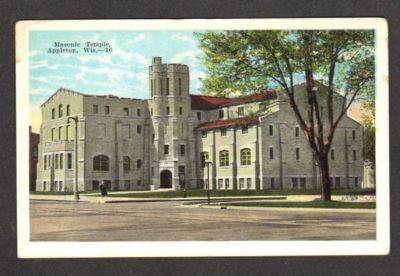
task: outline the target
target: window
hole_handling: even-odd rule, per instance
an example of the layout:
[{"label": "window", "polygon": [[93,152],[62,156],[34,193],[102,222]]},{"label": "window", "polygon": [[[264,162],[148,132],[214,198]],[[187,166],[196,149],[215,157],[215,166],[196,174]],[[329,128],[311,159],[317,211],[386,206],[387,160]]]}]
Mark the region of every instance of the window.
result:
[{"label": "window", "polygon": [[245,179],[244,178],[240,178],[239,181],[240,189],[244,189],[245,187]]},{"label": "window", "polygon": [[202,138],[206,138],[207,136],[207,131],[202,131],[201,134]]},{"label": "window", "polygon": [[141,180],[137,180],[137,186],[141,186]]},{"label": "window", "polygon": [[140,117],[141,115],[141,109],[138,108],[137,111],[137,116]]},{"label": "window", "polygon": [[124,109],[123,107],[123,112],[125,116],[129,116],[129,108],[125,107]]},{"label": "window", "polygon": [[229,180],[227,177],[225,180],[225,189],[228,189],[229,187]]},{"label": "window", "polygon": [[273,125],[269,125],[269,135],[272,136],[273,136]]},{"label": "window", "polygon": [[108,171],[109,169],[109,159],[107,156],[103,155],[98,155],[93,158],[93,170],[96,171]]},{"label": "window", "polygon": [[301,177],[300,180],[300,187],[301,189],[305,189],[306,187],[306,178],[305,177]]},{"label": "window", "polygon": [[130,158],[127,156],[123,156],[123,167],[124,171],[130,171],[130,166],[131,168],[130,162]]},{"label": "window", "polygon": [[152,141],[154,144],[155,138],[155,134],[152,134]]},{"label": "window", "polygon": [[60,155],[60,169],[63,169],[64,158],[62,157],[64,157],[62,152]]},{"label": "window", "polygon": [[58,167],[59,163],[58,161],[59,159],[59,155],[57,154],[55,154],[55,169],[58,169],[59,165]]},{"label": "window", "polygon": [[221,128],[220,132],[221,134],[221,136],[226,136],[227,134],[227,129],[225,128]]},{"label": "window", "polygon": [[223,179],[218,179],[218,189],[223,189]]},{"label": "window", "polygon": [[168,105],[166,108],[166,115],[170,115],[170,108]]},{"label": "window", "polygon": [[272,178],[270,178],[271,189],[275,189],[275,180],[272,176]]},{"label": "window", "polygon": [[248,127],[249,126],[245,125],[243,126],[242,127],[242,134],[247,134],[248,132]]},{"label": "window", "polygon": [[162,79],[159,79],[159,88],[161,95],[163,92],[163,83]]},{"label": "window", "polygon": [[150,113],[151,117],[153,114],[153,110],[154,109],[150,108]]},{"label": "window", "polygon": [[294,189],[298,189],[299,188],[298,185],[298,178],[292,178],[292,188]]},{"label": "window", "polygon": [[154,167],[151,167],[151,176],[154,176]]},{"label": "window", "polygon": [[55,141],[55,128],[52,128],[51,131],[51,141]]},{"label": "window", "polygon": [[104,106],[104,112],[107,116],[110,112],[110,107],[108,106]]},{"label": "window", "polygon": [[356,161],[357,159],[356,150],[353,150],[353,161]]},{"label": "window", "polygon": [[136,166],[137,164],[137,169],[140,169],[142,165],[142,160],[141,159],[137,159],[137,160],[136,164],[137,162]]},{"label": "window", "polygon": [[209,153],[207,152],[201,152],[201,166],[204,168],[206,165],[206,161],[210,160],[209,159]]},{"label": "window", "polygon": [[45,171],[47,168],[47,155],[44,155],[44,164],[43,162],[44,167],[43,167]]},{"label": "window", "polygon": [[295,129],[295,137],[299,137],[299,126],[296,126]]},{"label": "window", "polygon": [[201,121],[202,117],[202,116],[201,112],[197,112],[196,115],[197,113],[197,117],[198,121]]},{"label": "window", "polygon": [[219,118],[222,119],[224,118],[224,110],[220,109],[222,110],[219,110]]},{"label": "window", "polygon": [[244,107],[238,107],[238,111],[237,112],[239,116],[243,116],[244,114]]},{"label": "window", "polygon": [[181,107],[179,107],[179,114],[182,115],[183,113],[183,108]]},{"label": "window", "polygon": [[52,119],[55,119],[55,110],[53,107],[52,112]]},{"label": "window", "polygon": [[166,81],[166,95],[169,95],[169,78],[167,78]]},{"label": "window", "polygon": [[169,145],[164,145],[164,153],[165,155],[169,154]]},{"label": "window", "polygon": [[296,160],[300,160],[300,148],[296,148]]},{"label": "window", "polygon": [[150,87],[151,92],[151,96],[153,96],[153,88],[154,90],[153,80],[150,80],[150,84],[151,88]]},{"label": "window", "polygon": [[247,178],[247,189],[251,189],[252,185],[252,179],[251,178]]},{"label": "window", "polygon": [[46,191],[47,189],[47,183],[45,180],[43,183],[43,190]]},{"label": "window", "polygon": [[60,119],[63,115],[63,109],[61,108],[63,108],[61,103],[58,107],[58,116]]},{"label": "window", "polygon": [[65,138],[66,140],[70,140],[70,125],[67,125],[66,128],[66,133]]},{"label": "window", "polygon": [[331,149],[331,160],[335,160],[335,153],[334,149]]},{"label": "window", "polygon": [[66,116],[69,116],[70,114],[70,105],[67,105],[66,108]]},{"label": "window", "polygon": [[93,105],[93,113],[96,114],[98,113],[98,105]]},{"label": "window", "polygon": [[181,156],[185,155],[185,145],[180,145],[180,155],[183,155]]},{"label": "window", "polygon": [[32,150],[32,157],[36,157],[37,159],[38,155],[38,147],[33,147]]},{"label": "window", "polygon": [[225,166],[229,166],[229,152],[227,150],[223,150],[219,152],[219,157],[220,165],[221,167]]},{"label": "window", "polygon": [[141,134],[141,125],[137,125],[137,134]]},{"label": "window", "polygon": [[183,95],[182,94],[182,82],[180,77],[178,80],[178,86],[179,96]]},{"label": "window", "polygon": [[62,127],[61,125],[58,129],[58,138],[61,142],[62,138]]},{"label": "window", "polygon": [[336,188],[340,188],[340,177],[335,177],[335,186]]},{"label": "window", "polygon": [[358,177],[355,177],[354,180],[354,186],[357,187],[358,187]]},{"label": "window", "polygon": [[67,169],[72,169],[72,153],[67,153]]},{"label": "window", "polygon": [[240,151],[240,156],[241,164],[242,166],[251,165],[251,150],[249,148],[245,148]]},{"label": "window", "polygon": [[272,160],[274,159],[274,152],[272,147],[270,147],[269,150],[269,159]]},{"label": "window", "polygon": [[354,130],[352,130],[352,139],[355,140],[356,138],[356,131]]},{"label": "window", "polygon": [[52,165],[52,161],[53,157],[54,156],[50,155],[48,157],[48,167],[49,169]]},{"label": "window", "polygon": [[59,191],[63,191],[64,189],[63,181],[59,181],[59,188],[58,186]]}]

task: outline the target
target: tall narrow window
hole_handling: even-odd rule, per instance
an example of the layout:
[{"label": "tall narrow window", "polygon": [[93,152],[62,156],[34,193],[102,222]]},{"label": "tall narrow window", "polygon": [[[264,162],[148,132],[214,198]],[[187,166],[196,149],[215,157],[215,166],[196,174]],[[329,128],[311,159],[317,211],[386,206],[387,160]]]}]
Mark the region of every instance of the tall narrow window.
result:
[{"label": "tall narrow window", "polygon": [[141,134],[141,125],[137,125],[137,134]]},{"label": "tall narrow window", "polygon": [[136,166],[137,164],[137,169],[140,169],[142,165],[142,160],[141,159],[137,159],[137,162]]},{"label": "tall narrow window", "polygon": [[182,115],[183,113],[183,108],[181,107],[179,107],[179,114]]},{"label": "tall narrow window", "polygon": [[226,136],[227,134],[227,129],[225,128],[221,128],[220,132],[221,134],[221,136]]},{"label": "tall narrow window", "polygon": [[141,109],[138,108],[137,111],[137,116],[140,117],[141,115]]},{"label": "tall narrow window", "polygon": [[163,84],[162,79],[159,79],[159,90],[162,95],[163,92]]},{"label": "tall narrow window", "polygon": [[222,119],[224,118],[224,110],[222,109],[220,110],[219,111],[219,118]]},{"label": "tall narrow window", "polygon": [[179,96],[183,95],[182,94],[182,82],[180,77],[178,80],[178,86]]},{"label": "tall narrow window", "polygon": [[270,160],[274,159],[274,152],[272,147],[270,147],[269,150],[269,158]]},{"label": "tall narrow window", "polygon": [[70,116],[70,105],[67,105],[66,108],[66,116]]},{"label": "tall narrow window", "polygon": [[170,115],[170,109],[168,105],[166,108],[166,115]]},{"label": "tall narrow window", "polygon": [[57,154],[55,154],[55,169],[58,169],[59,165],[59,161],[58,163],[59,157],[58,159],[59,155]]},{"label": "tall narrow window", "polygon": [[66,128],[65,140],[70,140],[71,136],[70,138],[71,135],[70,130],[70,125],[67,125]]},{"label": "tall narrow window", "polygon": [[152,141],[154,144],[155,138],[155,134],[152,134]]},{"label": "tall narrow window", "polygon": [[245,125],[243,126],[242,127],[242,134],[247,134],[248,132],[248,127],[249,126]]},{"label": "tall narrow window", "polygon": [[164,145],[164,153],[165,155],[169,154],[169,145]]},{"label": "tall narrow window", "polygon": [[251,150],[249,148],[245,148],[240,151],[240,155],[241,165],[243,166],[247,165],[251,165]]},{"label": "tall narrow window", "polygon": [[295,137],[299,137],[299,128],[297,125],[295,128]]},{"label": "tall narrow window", "polygon": [[130,171],[130,166],[131,168],[130,162],[130,158],[127,156],[123,156],[123,167],[124,171]]},{"label": "tall narrow window", "polygon": [[125,116],[129,116],[129,108],[125,107],[124,109],[123,107],[123,112]]},{"label": "tall narrow window", "polygon": [[243,116],[244,114],[244,107],[238,107],[238,111],[237,111],[239,116]]},{"label": "tall narrow window", "polygon": [[150,108],[150,115],[153,116],[153,110],[154,109]]},{"label": "tall narrow window", "polygon": [[300,160],[300,148],[296,148],[296,160]]},{"label": "tall narrow window", "polygon": [[93,170],[96,171],[108,171],[109,169],[109,159],[107,156],[103,155],[98,155],[93,158]]},{"label": "tall narrow window", "polygon": [[219,152],[219,157],[220,165],[221,167],[225,166],[229,166],[229,152],[227,150],[223,150]]},{"label": "tall narrow window", "polygon": [[108,106],[104,106],[104,112],[107,116],[110,112],[110,107]]},{"label": "tall narrow window", "polygon": [[61,103],[58,107],[58,116],[60,119],[63,115],[63,109],[61,108],[63,108]]},{"label": "tall narrow window", "polygon": [[197,117],[198,121],[201,121],[202,117],[202,116],[201,112],[197,112],[196,115],[197,113]]},{"label": "tall narrow window", "polygon": [[67,169],[72,169],[72,153],[67,153]]},{"label": "tall narrow window", "polygon": [[357,159],[356,150],[353,150],[353,161],[356,161]]},{"label": "tall narrow window", "polygon": [[61,125],[58,129],[58,140],[61,141],[62,139],[62,127]]},{"label": "tall narrow window", "polygon": [[356,131],[354,130],[352,130],[352,139],[355,140],[356,138]]},{"label": "tall narrow window", "polygon": [[180,145],[180,154],[181,156],[185,155],[185,145]]},{"label": "tall narrow window", "polygon": [[272,136],[273,136],[273,131],[274,133],[273,126],[274,125],[269,125],[269,135]]},{"label": "tall narrow window", "polygon": [[153,84],[153,80],[150,80],[150,84],[151,88],[150,87],[151,93],[152,98],[153,96],[153,87],[154,89]]},{"label": "tall narrow window", "polygon": [[52,128],[51,131],[51,141],[55,141],[55,128]]},{"label": "tall narrow window", "polygon": [[98,113],[98,105],[93,105],[93,113],[96,114]]},{"label": "tall narrow window", "polygon": [[60,169],[63,169],[64,160],[63,156],[64,158],[63,153],[61,153],[60,156],[60,161],[59,159],[60,163]]},{"label": "tall narrow window", "polygon": [[331,160],[335,160],[335,153],[334,149],[331,149]]},{"label": "tall narrow window", "polygon": [[44,167],[43,167],[45,171],[47,168],[47,155],[44,155],[44,164],[43,162]]},{"label": "tall narrow window", "polygon": [[201,166],[204,168],[206,165],[206,161],[210,160],[209,159],[209,153],[207,152],[201,152]]},{"label": "tall narrow window", "polygon": [[52,111],[52,119],[55,119],[55,108],[53,108]]},{"label": "tall narrow window", "polygon": [[166,95],[169,95],[169,78],[167,78],[166,81]]},{"label": "tall narrow window", "polygon": [[202,138],[206,138],[207,136],[207,131],[202,131],[201,134]]}]

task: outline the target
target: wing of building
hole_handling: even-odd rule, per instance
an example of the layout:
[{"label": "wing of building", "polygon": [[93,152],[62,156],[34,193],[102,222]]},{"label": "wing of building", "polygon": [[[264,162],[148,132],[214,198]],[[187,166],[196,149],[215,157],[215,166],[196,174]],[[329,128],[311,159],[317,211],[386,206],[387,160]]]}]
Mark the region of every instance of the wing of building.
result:
[{"label": "wing of building", "polygon": [[[110,189],[206,188],[209,178],[211,189],[314,189],[320,186],[319,171],[306,139],[283,93],[276,91],[266,91],[248,96],[232,98],[193,95],[189,94],[189,67],[181,64],[163,64],[157,56],[149,68],[149,78],[151,98],[147,100],[117,97],[112,95],[90,95],[61,88],[41,106],[42,116],[36,189],[50,191],[73,190],[75,161],[77,159],[77,177],[80,190],[97,190],[102,181]],[[362,126],[345,114],[336,131],[330,157],[330,168],[333,188],[356,187],[361,184],[363,175]],[[297,85],[295,93],[301,112],[305,112],[305,85]],[[335,112],[341,108],[341,95],[335,95]],[[323,94],[325,86],[318,84],[318,88]],[[68,117],[77,117],[76,133],[75,122]],[[77,152],[73,149],[76,141]]]}]

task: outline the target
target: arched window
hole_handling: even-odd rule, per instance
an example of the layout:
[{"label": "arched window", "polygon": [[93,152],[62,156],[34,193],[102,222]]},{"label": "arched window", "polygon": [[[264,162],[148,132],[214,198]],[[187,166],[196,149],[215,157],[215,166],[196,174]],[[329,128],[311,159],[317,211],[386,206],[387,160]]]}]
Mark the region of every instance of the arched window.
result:
[{"label": "arched window", "polygon": [[109,159],[107,156],[103,155],[98,155],[93,158],[93,170],[96,171],[108,171],[109,169]]},{"label": "arched window", "polygon": [[52,119],[55,119],[55,110],[53,107],[52,112]]},{"label": "arched window", "polygon": [[61,103],[58,107],[58,116],[59,118],[63,116],[62,104]]},{"label": "arched window", "polygon": [[206,165],[206,161],[208,161],[209,157],[209,153],[205,151],[203,152],[201,152],[201,163],[202,167],[205,167]]},{"label": "arched window", "polygon": [[70,105],[67,105],[66,108],[66,116],[69,116],[70,114]]},{"label": "arched window", "polygon": [[227,150],[223,150],[219,152],[219,158],[221,168],[223,166],[229,166],[229,152]]},{"label": "arched window", "polygon": [[131,164],[130,159],[128,156],[123,156],[123,167],[124,171],[130,171]]},{"label": "arched window", "polygon": [[241,165],[251,165],[251,150],[249,148],[245,148],[240,151],[240,155]]}]

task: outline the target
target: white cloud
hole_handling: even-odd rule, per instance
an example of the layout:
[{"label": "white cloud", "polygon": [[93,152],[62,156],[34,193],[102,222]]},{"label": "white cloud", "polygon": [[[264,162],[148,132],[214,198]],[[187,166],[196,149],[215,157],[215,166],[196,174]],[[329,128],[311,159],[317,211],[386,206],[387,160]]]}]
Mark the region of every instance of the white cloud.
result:
[{"label": "white cloud", "polygon": [[141,33],[142,34],[139,34],[133,38],[128,39],[126,42],[127,45],[131,45],[142,41],[146,38],[145,34]]},{"label": "white cloud", "polygon": [[48,60],[40,60],[42,61],[31,62],[30,65],[30,69],[35,69],[44,67],[47,68],[54,70],[59,68],[60,65],[57,64],[49,65]]},{"label": "white cloud", "polygon": [[41,95],[43,94],[47,95],[53,92],[52,91],[52,90],[48,88],[38,87],[37,88],[30,90],[30,94],[33,95]]},{"label": "white cloud", "polygon": [[179,34],[174,34],[176,35],[171,36],[175,39],[186,42],[192,43],[196,43],[196,41],[191,37]]},{"label": "white cloud", "polygon": [[171,58],[171,62],[174,63],[184,63],[190,66],[191,67],[195,66],[198,62],[197,56],[201,54],[202,52],[199,50],[189,50],[177,54]]},{"label": "white cloud", "polygon": [[36,81],[44,83],[52,83],[52,82],[48,80],[49,79],[43,76],[38,77],[34,76],[30,76],[30,79]]}]

